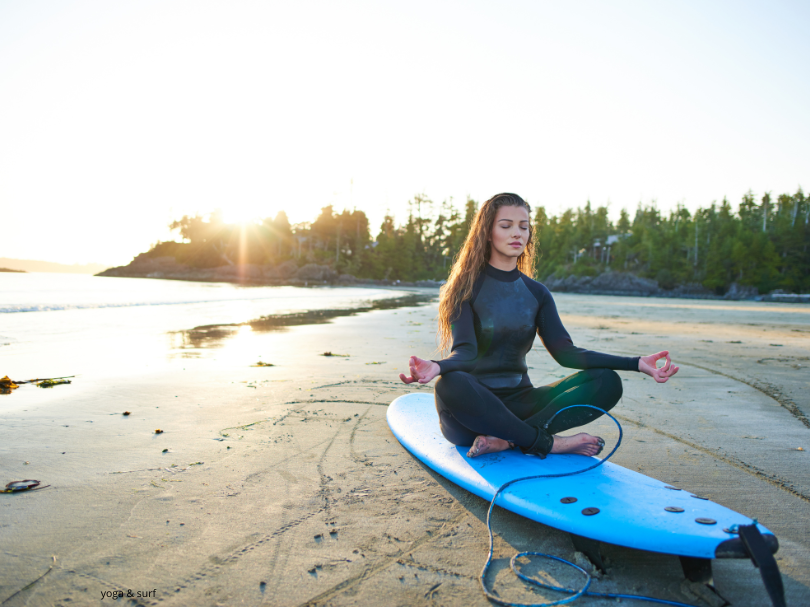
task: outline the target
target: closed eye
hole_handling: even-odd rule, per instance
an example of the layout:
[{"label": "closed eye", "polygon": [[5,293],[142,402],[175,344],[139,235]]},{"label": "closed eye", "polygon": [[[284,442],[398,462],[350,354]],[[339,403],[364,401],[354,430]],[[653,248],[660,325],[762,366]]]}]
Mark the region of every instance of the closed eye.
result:
[{"label": "closed eye", "polygon": [[[511,224],[506,225],[502,224],[499,226],[502,230],[503,229],[507,230],[512,228]],[[520,224],[519,229],[526,231],[529,229],[529,225],[521,225]]]}]

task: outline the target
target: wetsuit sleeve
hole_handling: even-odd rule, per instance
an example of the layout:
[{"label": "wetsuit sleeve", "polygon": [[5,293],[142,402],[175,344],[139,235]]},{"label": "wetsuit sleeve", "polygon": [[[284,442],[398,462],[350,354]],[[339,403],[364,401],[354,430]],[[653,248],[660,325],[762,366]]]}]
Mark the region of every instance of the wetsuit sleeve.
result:
[{"label": "wetsuit sleeve", "polygon": [[576,369],[606,368],[616,370],[638,371],[639,357],[622,357],[588,350],[574,346],[570,336],[564,327],[559,316],[552,296],[546,289],[536,319],[538,333],[545,347],[556,361],[564,367]]},{"label": "wetsuit sleeve", "polygon": [[464,301],[461,306],[459,312],[451,323],[452,343],[450,356],[442,360],[436,361],[439,365],[441,375],[453,371],[470,371],[475,368],[477,356],[477,340],[474,328],[473,312],[469,301]]}]

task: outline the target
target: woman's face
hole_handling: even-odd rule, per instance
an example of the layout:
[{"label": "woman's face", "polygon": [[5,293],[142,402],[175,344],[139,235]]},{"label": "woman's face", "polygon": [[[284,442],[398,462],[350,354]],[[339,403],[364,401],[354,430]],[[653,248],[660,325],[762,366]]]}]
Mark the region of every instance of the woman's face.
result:
[{"label": "woman's face", "polygon": [[493,225],[490,240],[492,246],[491,259],[495,258],[505,262],[507,258],[518,258],[523,252],[529,239],[529,215],[527,209],[522,206],[503,206],[498,209]]}]

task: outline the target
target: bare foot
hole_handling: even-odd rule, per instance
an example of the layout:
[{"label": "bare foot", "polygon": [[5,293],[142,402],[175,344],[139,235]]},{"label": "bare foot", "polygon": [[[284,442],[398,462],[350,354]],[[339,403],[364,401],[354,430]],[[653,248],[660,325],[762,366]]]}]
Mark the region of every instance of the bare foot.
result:
[{"label": "bare foot", "polygon": [[553,437],[554,441],[551,451],[552,454],[579,454],[589,456],[599,455],[604,447],[604,440],[600,437],[593,436],[586,433],[580,433],[575,435],[566,437],[555,435]]},{"label": "bare foot", "polygon": [[467,456],[471,458],[485,454],[498,452],[510,449],[511,448],[509,442],[505,440],[491,436],[478,435],[467,454]]}]

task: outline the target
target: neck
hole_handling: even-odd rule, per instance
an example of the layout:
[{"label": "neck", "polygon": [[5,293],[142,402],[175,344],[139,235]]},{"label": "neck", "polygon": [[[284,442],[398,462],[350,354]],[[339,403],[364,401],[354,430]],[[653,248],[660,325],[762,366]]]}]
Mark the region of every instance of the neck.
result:
[{"label": "neck", "polygon": [[508,272],[514,270],[517,266],[517,257],[512,257],[506,256],[495,251],[493,251],[489,260],[490,265],[497,269]]}]

